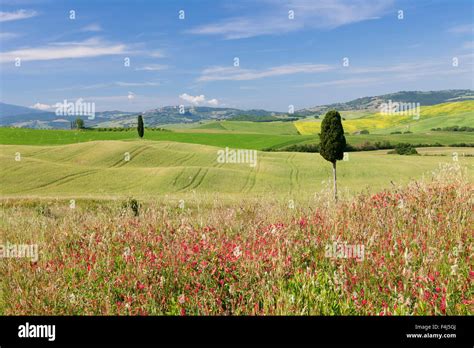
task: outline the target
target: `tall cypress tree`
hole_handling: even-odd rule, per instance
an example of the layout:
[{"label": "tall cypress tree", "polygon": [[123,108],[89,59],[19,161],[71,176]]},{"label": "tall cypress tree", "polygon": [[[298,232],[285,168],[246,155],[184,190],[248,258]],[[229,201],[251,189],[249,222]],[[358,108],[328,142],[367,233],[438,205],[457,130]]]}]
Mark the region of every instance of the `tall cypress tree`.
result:
[{"label": "tall cypress tree", "polygon": [[137,128],[139,137],[142,138],[143,138],[144,134],[144,124],[142,115],[139,115],[138,118],[138,124]]},{"label": "tall cypress tree", "polygon": [[346,141],[340,115],[336,110],[330,110],[325,116],[321,124],[320,143],[320,154],[323,158],[332,163],[333,167],[334,189],[334,198],[337,202],[337,187],[336,164],[336,160],[342,160],[344,155],[344,150],[346,146]]}]

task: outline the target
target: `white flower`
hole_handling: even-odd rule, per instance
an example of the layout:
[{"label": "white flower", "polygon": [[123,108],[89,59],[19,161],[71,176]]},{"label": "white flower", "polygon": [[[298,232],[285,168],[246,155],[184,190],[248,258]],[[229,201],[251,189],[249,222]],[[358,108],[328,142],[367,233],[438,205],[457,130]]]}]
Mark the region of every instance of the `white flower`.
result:
[{"label": "white flower", "polygon": [[239,257],[243,254],[242,253],[239,246],[238,246],[234,248],[233,253],[235,257]]}]

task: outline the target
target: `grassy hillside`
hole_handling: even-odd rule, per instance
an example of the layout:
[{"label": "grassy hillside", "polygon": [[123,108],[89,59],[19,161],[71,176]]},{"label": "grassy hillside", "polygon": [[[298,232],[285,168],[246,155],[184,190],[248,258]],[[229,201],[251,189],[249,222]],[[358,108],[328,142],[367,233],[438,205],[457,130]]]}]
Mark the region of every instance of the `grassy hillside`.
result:
[{"label": "grassy hillside", "polygon": [[240,121],[217,121],[219,122],[210,123],[202,125],[197,126],[196,129],[215,129],[235,132],[240,133],[248,133],[271,134],[292,135],[296,135],[299,133],[292,122],[283,122],[279,121],[271,122],[262,122]]},{"label": "grassy hillside", "polygon": [[[353,118],[350,113],[343,123],[344,131],[351,133],[360,130],[366,129],[373,133],[389,133],[393,131],[403,131],[407,130],[420,132],[423,131],[428,131],[432,128],[443,127],[455,125],[464,126],[474,126],[474,101],[467,101],[439,104],[431,106],[422,106],[420,112],[420,116],[418,120],[414,120],[412,115],[405,115],[401,113],[397,113],[389,115],[378,113],[367,114],[357,118]],[[316,134],[320,132],[321,120],[313,119],[315,120],[306,120],[296,121],[295,125],[299,132],[305,135]]]},{"label": "grassy hillside", "polygon": [[[231,147],[247,149],[256,149],[258,150],[270,147],[281,147],[313,139],[315,136],[308,136],[247,133],[247,134],[227,132],[218,132],[210,130],[182,130],[178,132],[145,131],[145,139],[157,141],[172,141],[224,147]],[[79,131],[53,130],[40,130],[17,128],[0,128],[0,144],[48,145],[59,145],[102,140],[137,140],[138,136],[135,130],[119,132],[108,131],[100,132],[95,130]]]},{"label": "grassy hillside", "polygon": [[[305,196],[314,194],[325,188],[331,176],[331,166],[317,154],[295,153],[272,153],[258,152],[257,166],[253,168],[247,164],[221,164],[216,161],[218,148],[207,146],[166,142],[140,141],[95,141],[86,143],[58,146],[2,145],[0,153],[2,195],[30,196],[95,197],[118,196],[151,196],[159,194],[219,193],[224,194],[273,194]],[[432,156],[414,157],[409,156],[387,155],[385,151],[351,153],[348,161],[341,161],[338,166],[338,174],[341,192],[356,192],[370,186],[371,191],[390,186],[392,181],[398,184],[429,173],[436,168],[440,162],[452,162],[450,158]],[[474,157],[460,157],[460,164],[472,166]],[[21,161],[15,161],[15,155],[18,151],[21,155]],[[124,161],[127,151],[130,156],[130,161]]]}]

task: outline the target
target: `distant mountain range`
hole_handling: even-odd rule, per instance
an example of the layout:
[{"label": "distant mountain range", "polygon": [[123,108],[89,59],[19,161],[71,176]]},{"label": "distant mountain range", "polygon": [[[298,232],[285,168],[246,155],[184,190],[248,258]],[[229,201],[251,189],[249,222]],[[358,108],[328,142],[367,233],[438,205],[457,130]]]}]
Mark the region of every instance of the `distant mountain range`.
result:
[{"label": "distant mountain range", "polygon": [[[443,90],[426,92],[418,91],[405,91],[377,96],[359,98],[348,102],[316,106],[295,111],[294,116],[286,113],[255,109],[251,110],[244,110],[233,108],[203,107],[186,107],[182,114],[178,106],[169,106],[153,109],[142,113],[146,125],[151,127],[173,123],[187,123],[213,119],[218,120],[236,119],[240,116],[258,117],[271,116],[278,118],[286,118],[296,116],[303,116],[322,115],[332,108],[343,111],[352,110],[376,111],[382,103],[390,101],[397,102],[418,103],[422,106],[432,105],[447,102],[466,100],[474,100],[474,90]],[[10,104],[0,103],[0,126],[5,126],[54,129],[70,129],[70,122],[75,118],[70,116],[58,116],[53,112],[39,110]],[[114,110],[116,111],[96,112],[93,120],[83,117],[87,127],[135,127],[138,112],[126,112]]]}]

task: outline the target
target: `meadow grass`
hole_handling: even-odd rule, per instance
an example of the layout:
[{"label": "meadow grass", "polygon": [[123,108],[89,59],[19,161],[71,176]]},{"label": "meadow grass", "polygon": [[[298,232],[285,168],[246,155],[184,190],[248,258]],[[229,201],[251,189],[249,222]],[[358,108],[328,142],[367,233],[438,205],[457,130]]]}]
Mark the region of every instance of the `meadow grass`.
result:
[{"label": "meadow grass", "polygon": [[[121,196],[132,195],[142,197],[170,194],[177,196],[185,196],[191,193],[220,193],[233,196],[271,193],[278,196],[293,197],[314,194],[330,183],[332,166],[317,153],[257,152],[256,166],[252,167],[249,163],[218,163],[217,158],[218,148],[209,146],[168,142],[141,141],[103,141],[57,146],[0,145],[0,163],[2,167],[0,178],[2,185],[1,191],[4,196],[80,197]],[[389,155],[386,150],[365,152],[350,152],[347,161],[339,161],[338,166],[339,187],[342,194],[353,194],[369,188],[372,192],[398,184],[403,184],[431,173],[442,162],[452,161],[451,158],[431,156],[411,156]],[[452,148],[448,151],[459,153],[458,159],[460,164],[469,168],[468,177],[473,178],[474,157],[460,156],[464,148]],[[22,160],[16,161],[16,154],[20,154]]]},{"label": "meadow grass", "polygon": [[[459,165],[453,163],[444,166],[429,178],[373,194],[365,193],[333,203],[329,189],[290,205],[286,199],[279,199],[270,194],[256,198],[251,196],[229,204],[217,198],[196,196],[181,207],[161,196],[152,201],[140,201],[139,216],[135,215],[122,201],[79,201],[73,210],[65,200],[2,199],[0,213],[2,243],[19,244],[37,244],[40,251],[38,260],[6,258],[0,264],[4,302],[0,302],[0,313],[6,315],[279,315],[472,315],[473,286],[472,256],[472,194],[474,188]],[[356,245],[365,251],[356,258],[328,254],[328,246],[336,245]]]},{"label": "meadow grass", "polygon": [[272,122],[261,122],[239,121],[218,121],[213,123],[208,123],[195,127],[195,129],[216,129],[225,131],[229,131],[239,133],[247,133],[270,134],[292,135],[296,135],[299,133],[295,127],[293,122],[282,122],[278,121]]}]

